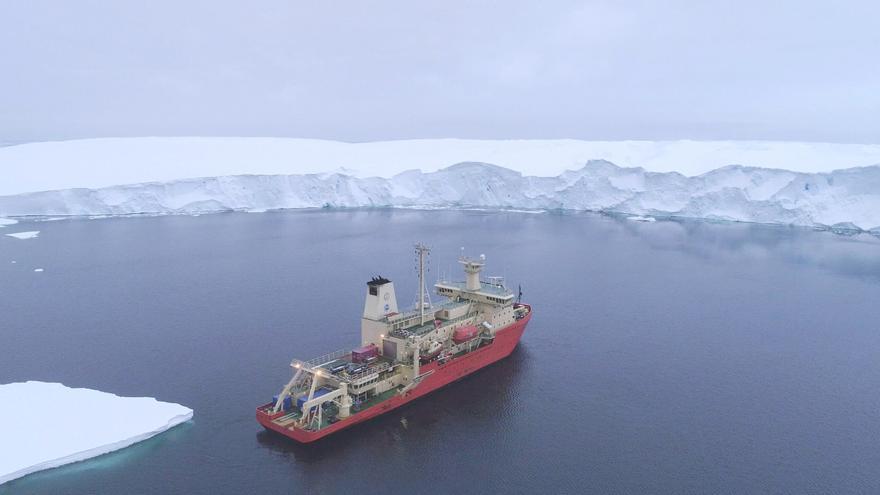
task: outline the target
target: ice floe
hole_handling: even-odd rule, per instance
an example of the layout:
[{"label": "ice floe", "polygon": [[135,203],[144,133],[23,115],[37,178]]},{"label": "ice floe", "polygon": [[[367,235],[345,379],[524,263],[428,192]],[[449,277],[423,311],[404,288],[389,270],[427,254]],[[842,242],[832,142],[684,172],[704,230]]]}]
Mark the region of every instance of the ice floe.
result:
[{"label": "ice floe", "polygon": [[179,404],[158,401],[148,397],[122,397],[109,393],[83,388],[71,388],[59,383],[30,381],[0,385],[0,485],[28,474],[88,459],[126,447],[154,436],[191,419],[194,411]]},{"label": "ice floe", "polygon": [[24,240],[25,239],[30,239],[35,238],[39,235],[40,231],[25,231],[21,232],[6,234],[4,235],[11,237]]}]

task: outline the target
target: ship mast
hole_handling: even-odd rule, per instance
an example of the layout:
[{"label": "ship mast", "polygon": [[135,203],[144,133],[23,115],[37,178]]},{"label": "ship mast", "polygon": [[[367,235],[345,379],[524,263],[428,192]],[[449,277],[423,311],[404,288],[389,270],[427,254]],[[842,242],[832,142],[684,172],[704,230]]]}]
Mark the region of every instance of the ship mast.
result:
[{"label": "ship mast", "polygon": [[425,321],[425,313],[424,308],[426,287],[425,284],[425,264],[427,255],[430,253],[430,248],[421,243],[416,243],[415,248],[418,259],[419,287],[418,303],[420,320],[420,325],[423,325]]}]

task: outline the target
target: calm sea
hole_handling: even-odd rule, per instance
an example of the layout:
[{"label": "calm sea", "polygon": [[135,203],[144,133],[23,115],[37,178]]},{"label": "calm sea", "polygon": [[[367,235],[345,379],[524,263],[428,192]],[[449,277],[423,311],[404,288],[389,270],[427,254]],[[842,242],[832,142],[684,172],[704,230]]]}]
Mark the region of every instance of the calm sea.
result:
[{"label": "calm sea", "polygon": [[[54,494],[145,493],[880,493],[880,239],[756,225],[664,221],[648,224],[592,214],[545,214],[438,211],[375,210],[296,212],[21,223],[3,231],[41,230],[39,239],[19,240],[0,235],[0,382],[39,380],[182,403],[196,410],[193,422],[119,453],[26,477],[0,487],[0,493]],[[412,244],[419,240],[433,247],[429,277],[459,273],[455,261],[460,251],[488,257],[487,275],[503,275],[514,289],[519,283],[535,314],[517,351],[508,359],[392,413],[312,445],[302,446],[263,431],[254,419],[254,407],[269,400],[288,379],[288,361],[357,345],[365,282],[375,274],[394,279],[401,304],[414,302],[416,289]],[[64,403],[45,402],[1,407],[53,407],[64,415]]]}]

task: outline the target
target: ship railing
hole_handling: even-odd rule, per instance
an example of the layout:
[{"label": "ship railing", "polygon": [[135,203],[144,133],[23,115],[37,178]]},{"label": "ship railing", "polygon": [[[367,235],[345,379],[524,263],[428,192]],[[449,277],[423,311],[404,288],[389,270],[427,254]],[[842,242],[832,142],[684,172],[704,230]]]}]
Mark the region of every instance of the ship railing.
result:
[{"label": "ship railing", "polygon": [[[429,330],[433,329],[433,320],[429,320],[426,324],[421,326],[411,327],[408,329],[395,329],[388,333],[392,336],[399,338],[408,338],[412,336],[418,336],[425,333]],[[472,318],[476,315],[476,312],[471,311],[465,315],[446,320],[441,320],[441,326],[452,324]]]},{"label": "ship railing", "polygon": [[357,374],[353,375],[349,375],[345,380],[349,383],[354,383],[361,379],[365,378],[372,375],[377,374],[389,369],[391,366],[390,362],[383,361],[371,366],[365,370]]},{"label": "ship railing", "polygon": [[[485,289],[497,293],[494,295],[505,296],[513,294],[512,290],[504,285],[503,281],[499,283],[490,279],[499,277],[489,277],[490,280],[483,280],[480,281],[480,291]],[[467,291],[466,286],[466,282],[462,281],[440,280],[435,285],[443,285],[455,288],[462,291]]]},{"label": "ship railing", "polygon": [[306,361],[302,361],[302,363],[309,367],[315,367],[332,362],[339,359],[351,354],[351,350],[341,349]]},{"label": "ship railing", "polygon": [[[416,308],[410,309],[405,310],[398,313],[399,317],[397,321],[404,321],[410,319],[417,318],[421,315],[417,307]],[[462,304],[455,301],[442,301],[430,305],[430,309],[434,311],[450,307],[456,306]],[[428,315],[427,310],[425,315]],[[426,310],[428,307],[426,304]]]},{"label": "ship railing", "polygon": [[408,330],[404,329],[396,329],[389,332],[389,335],[393,337],[405,339],[410,337],[410,336],[414,335],[414,333]]},{"label": "ship railing", "polygon": [[391,363],[387,361],[380,361],[370,365],[362,371],[356,374],[350,374],[346,371],[338,373],[333,373],[328,370],[321,369],[315,370],[325,364],[332,362],[341,358],[349,356],[351,351],[345,351],[333,352],[308,361],[303,361],[295,359],[292,361],[292,365],[297,368],[302,368],[315,371],[326,379],[334,380],[338,382],[353,383],[372,375],[378,374],[391,368]]}]

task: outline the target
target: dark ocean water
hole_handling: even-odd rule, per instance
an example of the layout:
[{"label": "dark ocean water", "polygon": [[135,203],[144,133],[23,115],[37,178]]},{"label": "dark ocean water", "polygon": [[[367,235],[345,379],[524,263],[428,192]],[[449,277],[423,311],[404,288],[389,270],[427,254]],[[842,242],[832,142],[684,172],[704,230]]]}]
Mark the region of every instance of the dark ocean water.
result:
[{"label": "dark ocean water", "polygon": [[[32,475],[0,487],[0,493],[54,494],[147,493],[880,493],[880,240],[869,236],[846,237],[806,230],[735,224],[661,222],[646,224],[589,214],[378,211],[298,212],[44,222],[6,227],[5,232],[41,229],[38,239],[19,240],[0,235],[0,382],[39,380],[182,403],[196,410],[194,421],[129,449],[86,462]],[[459,247],[488,256],[487,274],[503,274],[514,287],[519,283],[536,314],[512,357],[401,409],[316,444],[302,446],[264,432],[254,419],[254,406],[269,400],[288,379],[288,361],[358,344],[365,281],[377,273],[395,280],[399,302],[409,304],[416,296],[412,244],[417,239],[433,246],[432,275],[455,272]]]}]

